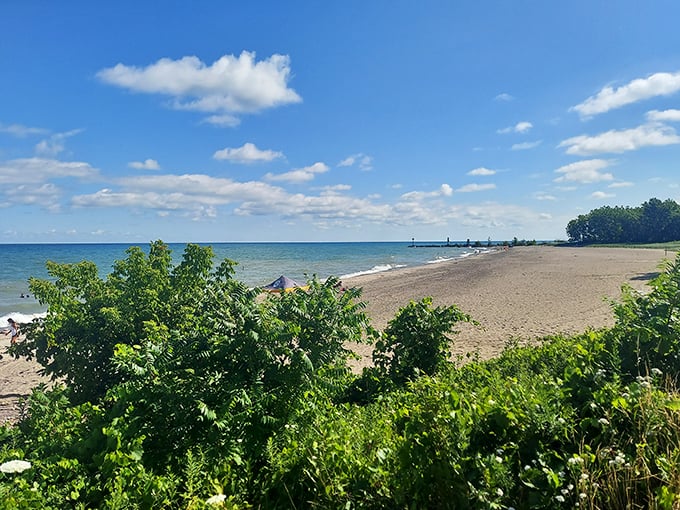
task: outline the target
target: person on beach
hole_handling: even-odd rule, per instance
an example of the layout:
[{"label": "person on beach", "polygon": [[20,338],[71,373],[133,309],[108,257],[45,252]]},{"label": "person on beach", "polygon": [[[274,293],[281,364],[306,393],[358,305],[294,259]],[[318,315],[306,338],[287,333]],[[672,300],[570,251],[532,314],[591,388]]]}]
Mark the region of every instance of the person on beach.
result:
[{"label": "person on beach", "polygon": [[8,318],[9,328],[9,330],[4,334],[7,335],[11,333],[11,341],[10,339],[11,345],[15,345],[17,341],[19,336],[19,327],[17,323],[11,318]]}]

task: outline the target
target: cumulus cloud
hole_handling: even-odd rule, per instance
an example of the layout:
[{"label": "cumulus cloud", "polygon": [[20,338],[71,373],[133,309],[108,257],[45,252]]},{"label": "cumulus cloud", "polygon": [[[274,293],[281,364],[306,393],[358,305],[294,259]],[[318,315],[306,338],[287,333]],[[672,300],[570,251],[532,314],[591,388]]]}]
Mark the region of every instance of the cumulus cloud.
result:
[{"label": "cumulus cloud", "polygon": [[321,162],[317,162],[310,166],[292,170],[281,174],[267,173],[264,178],[269,181],[277,181],[293,183],[301,183],[310,181],[314,179],[316,175],[327,172],[329,168],[327,165]]},{"label": "cumulus cloud", "polygon": [[680,143],[680,138],[672,127],[656,123],[649,123],[634,128],[622,130],[612,130],[594,136],[582,135],[570,138],[561,142],[558,146],[559,148],[566,147],[566,153],[585,156],[603,153],[621,153],[636,150],[649,146],[660,146],[676,144]]},{"label": "cumulus cloud", "polygon": [[35,184],[47,182],[53,179],[68,178],[90,179],[99,176],[99,171],[88,164],[83,162],[65,162],[52,159],[40,158],[28,158],[18,159],[0,162],[0,184]]},{"label": "cumulus cloud", "polygon": [[195,56],[187,56],[177,60],[164,58],[144,67],[131,66],[120,63],[113,67],[102,69],[96,76],[106,83],[136,92],[170,96],[173,108],[213,114],[206,121],[218,125],[233,125],[236,115],[256,112],[283,105],[301,102],[301,98],[288,84],[291,73],[289,56],[276,54],[264,60],[256,61],[254,52],[243,51],[239,56],[225,55],[208,66]]},{"label": "cumulus cloud", "polygon": [[467,172],[467,175],[474,176],[489,176],[497,174],[496,170],[489,169],[484,167],[479,167]]},{"label": "cumulus cloud", "polygon": [[513,96],[507,93],[501,93],[494,97],[495,101],[508,102],[514,100]]},{"label": "cumulus cloud", "polygon": [[344,191],[348,191],[352,189],[352,186],[347,184],[338,184],[330,186],[326,186],[322,188],[322,193],[338,193]]},{"label": "cumulus cloud", "polygon": [[264,203],[286,193],[280,188],[256,181],[248,182],[238,182],[228,179],[216,178],[202,174],[186,174],[182,175],[163,175],[128,177],[121,179],[117,182],[121,189],[104,188],[92,193],[72,196],[72,205],[76,207],[87,207],[124,208],[153,210],[158,214],[163,216],[170,212],[178,212],[189,215],[195,219],[217,216],[217,207],[229,204],[240,203],[246,199]]},{"label": "cumulus cloud", "polygon": [[48,130],[41,128],[29,127],[18,124],[5,125],[0,123],[0,133],[6,133],[19,138],[22,138],[33,135],[42,135],[48,133]]},{"label": "cumulus cloud", "polygon": [[496,185],[492,183],[484,184],[470,183],[459,188],[455,191],[462,193],[473,192],[477,192],[495,189]]},{"label": "cumulus cloud", "polygon": [[610,86],[604,87],[595,95],[588,98],[583,102],[569,109],[579,113],[581,117],[587,117],[606,112],[643,100],[658,96],[667,96],[675,93],[680,90],[680,72],[674,73],[655,73],[646,78],[635,79],[627,84],[617,88]]},{"label": "cumulus cloud", "polygon": [[237,148],[226,148],[215,152],[212,158],[219,160],[224,160],[236,163],[243,163],[248,164],[260,162],[269,162],[283,157],[283,153],[270,150],[260,150],[252,143],[246,143],[242,146]]},{"label": "cumulus cloud", "polygon": [[161,168],[159,164],[156,160],[152,159],[147,159],[141,162],[137,161],[131,162],[127,164],[131,168],[143,170],[158,170]]},{"label": "cumulus cloud", "polygon": [[511,150],[529,150],[537,147],[543,142],[540,140],[532,142],[526,142],[514,144],[512,145]]},{"label": "cumulus cloud", "polygon": [[350,167],[358,164],[359,169],[365,171],[372,170],[372,157],[363,153],[360,153],[349,156],[336,165],[339,167]]},{"label": "cumulus cloud", "polygon": [[453,189],[445,183],[433,191],[417,191],[403,194],[395,203],[381,203],[379,194],[356,198],[345,193],[351,188],[345,184],[321,188],[319,195],[306,195],[302,193],[290,193],[280,187],[259,181],[241,182],[199,174],[171,175],[146,174],[126,177],[113,183],[111,187],[73,197],[72,204],[76,207],[101,208],[122,208],[150,212],[159,216],[179,215],[198,220],[216,217],[224,207],[230,207],[232,214],[244,216],[274,216],[291,221],[306,219],[318,225],[355,228],[360,224],[372,223],[382,225],[408,226],[413,225],[443,225],[453,221],[460,225],[484,228],[515,227],[540,219],[540,215],[524,207],[488,203],[470,205],[450,204],[444,199],[453,195]]},{"label": "cumulus cloud", "polygon": [[597,199],[603,199],[612,198],[616,196],[614,195],[616,194],[606,193],[602,191],[595,191],[597,192],[593,192],[590,196],[590,198]]},{"label": "cumulus cloud", "polygon": [[676,109],[670,109],[662,111],[654,110],[647,112],[646,116],[649,121],[654,122],[676,122],[680,121],[680,110]]},{"label": "cumulus cloud", "polygon": [[438,189],[431,191],[427,192],[423,191],[413,191],[402,194],[401,197],[403,200],[416,201],[440,197],[447,197],[453,195],[453,190],[451,186],[445,183],[441,185]]},{"label": "cumulus cloud", "polygon": [[555,182],[574,182],[582,184],[586,184],[613,180],[614,178],[611,173],[600,171],[612,165],[611,161],[600,159],[593,159],[575,162],[558,168],[555,172],[562,175],[554,179]]},{"label": "cumulus cloud", "polygon": [[520,121],[516,125],[497,130],[499,134],[516,133],[522,133],[520,134],[526,133],[533,127],[532,123],[527,121]]},{"label": "cumulus cloud", "polygon": [[63,190],[54,182],[63,179],[75,179],[83,181],[89,181],[99,176],[99,171],[86,163],[80,162],[64,162],[51,159],[39,158],[27,158],[0,162],[0,183],[7,194],[12,200],[1,203],[0,207],[13,204],[35,205],[54,212],[59,211]]}]

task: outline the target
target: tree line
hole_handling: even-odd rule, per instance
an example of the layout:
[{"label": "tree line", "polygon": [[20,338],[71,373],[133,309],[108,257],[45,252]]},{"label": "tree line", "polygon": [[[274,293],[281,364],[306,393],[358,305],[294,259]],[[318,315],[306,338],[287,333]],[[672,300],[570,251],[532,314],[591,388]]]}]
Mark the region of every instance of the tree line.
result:
[{"label": "tree line", "polygon": [[657,198],[651,198],[638,207],[618,206],[605,206],[595,209],[572,220],[567,224],[566,231],[570,242],[585,243],[658,243],[680,240],[680,205],[672,199],[662,201]]}]

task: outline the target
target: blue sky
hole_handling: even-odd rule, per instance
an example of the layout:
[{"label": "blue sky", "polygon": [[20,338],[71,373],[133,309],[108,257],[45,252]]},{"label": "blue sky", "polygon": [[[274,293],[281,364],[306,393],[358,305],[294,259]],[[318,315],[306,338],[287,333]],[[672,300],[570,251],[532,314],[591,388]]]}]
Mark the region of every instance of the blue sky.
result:
[{"label": "blue sky", "polygon": [[603,205],[637,206],[652,197],[680,200],[680,29],[680,3],[673,1],[424,1],[266,2],[129,2],[4,0],[0,5],[0,176],[4,196],[0,206],[0,242],[133,242],[329,241],[475,239],[564,239],[567,221]]}]

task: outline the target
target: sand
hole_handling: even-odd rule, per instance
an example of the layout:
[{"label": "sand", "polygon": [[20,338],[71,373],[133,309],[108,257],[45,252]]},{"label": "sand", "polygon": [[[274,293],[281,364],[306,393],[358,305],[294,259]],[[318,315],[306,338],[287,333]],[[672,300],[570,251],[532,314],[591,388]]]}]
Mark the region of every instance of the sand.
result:
[{"label": "sand", "polygon": [[[662,250],[623,248],[578,248],[536,246],[512,248],[431,265],[357,277],[342,281],[345,286],[361,287],[374,328],[383,329],[399,309],[412,301],[431,295],[435,306],[455,305],[480,323],[479,327],[461,323],[452,348],[454,354],[474,353],[484,359],[498,355],[509,340],[528,342],[553,334],[571,334],[614,325],[614,316],[610,301],[620,299],[622,285],[626,283],[639,290],[644,290],[649,280],[659,273],[659,264],[666,258],[675,256]],[[19,417],[21,398],[27,396],[36,384],[49,381],[38,374],[39,364],[16,359],[4,352],[10,337],[0,336],[0,352],[5,355],[0,361],[0,423]],[[358,369],[370,363],[371,346],[363,345],[351,346],[363,358],[353,366]]]}]

